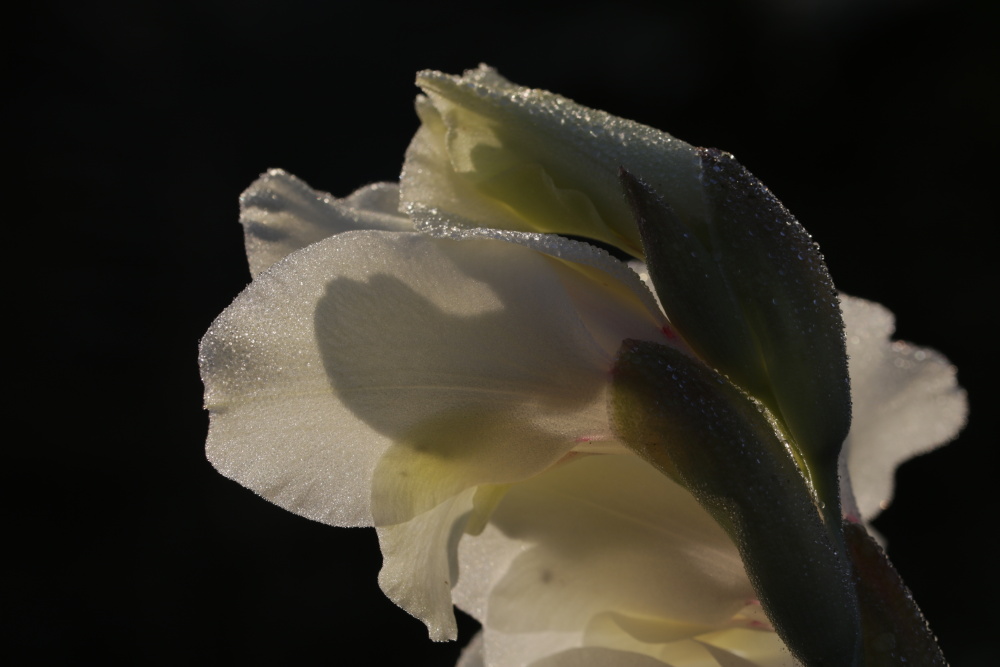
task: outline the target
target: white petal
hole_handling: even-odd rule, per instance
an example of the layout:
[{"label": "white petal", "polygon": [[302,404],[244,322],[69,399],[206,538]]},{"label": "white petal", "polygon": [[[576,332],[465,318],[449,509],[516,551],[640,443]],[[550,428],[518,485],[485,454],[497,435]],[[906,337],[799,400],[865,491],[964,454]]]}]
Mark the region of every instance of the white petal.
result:
[{"label": "white petal", "polygon": [[346,198],[338,199],[325,192],[313,190],[303,181],[280,169],[271,169],[255,181],[240,197],[240,220],[245,229],[245,245],[251,272],[254,277],[288,254],[329,236],[351,230],[373,229],[395,231],[412,231],[413,227],[406,216],[399,213],[399,187],[393,183],[375,183],[361,188]]},{"label": "white petal", "polygon": [[[688,639],[667,643],[646,644],[638,641],[621,631],[616,638],[605,636],[598,637],[603,644],[596,644],[620,651],[626,651],[632,654],[641,655],[659,662],[677,667],[717,667],[717,661],[706,647],[694,639]],[[595,644],[594,639],[588,638],[588,644]]]},{"label": "white petal", "polygon": [[658,130],[574,103],[570,100],[548,92],[515,86],[488,68],[482,66],[459,77],[430,71],[420,72],[417,82],[428,96],[417,101],[422,125],[408,150],[401,181],[401,200],[408,213],[416,207],[438,208],[486,227],[582,235],[608,242],[638,256],[641,252],[637,229],[622,196],[617,173],[621,165],[652,185],[683,216],[701,213],[700,163],[693,147]]},{"label": "white petal", "polygon": [[709,651],[722,667],[746,667],[751,665],[757,667],[798,667],[799,663],[790,653],[776,633],[742,628],[733,628],[699,638],[698,641]]},{"label": "white petal", "polygon": [[[562,260],[569,267],[582,274],[588,279],[574,281],[575,300],[591,333],[612,356],[616,356],[622,341],[621,334],[629,321],[644,321],[663,332],[669,326],[650,283],[636,268],[646,268],[642,262],[625,263],[613,257],[606,251],[588,243],[575,241],[551,234],[527,233],[486,228],[465,229],[448,224],[455,219],[435,214],[417,216],[429,224],[426,228],[427,233],[438,238],[467,239],[489,238],[521,245]],[[684,345],[673,333],[659,340],[675,345]]]},{"label": "white petal", "polygon": [[585,627],[592,617],[609,610],[639,616],[674,620],[685,627],[663,640],[677,639],[677,632],[691,636],[728,625],[733,615],[755,596],[735,547],[713,520],[687,492],[633,456],[587,456],[513,487],[493,514],[493,525],[521,547],[497,551],[491,541],[467,540],[461,544],[460,605],[482,606],[473,587],[461,587],[465,578],[493,580],[504,563],[508,569],[491,589],[485,608],[486,626],[503,632],[572,631]]},{"label": "white petal", "polygon": [[372,525],[369,490],[376,462],[391,442],[356,416],[333,392],[316,337],[314,318],[330,277],[349,271],[345,257],[338,262],[337,250],[350,254],[351,240],[338,237],[310,247],[261,275],[219,316],[202,340],[200,355],[201,372],[205,387],[205,407],[211,412],[206,454],[221,473],[257,492],[269,500],[307,518],[343,526]]},{"label": "white petal", "polygon": [[486,663],[483,653],[483,632],[479,631],[470,641],[463,650],[455,667],[485,667]]},{"label": "white petal", "polygon": [[892,497],[895,468],[903,461],[945,443],[955,437],[964,424],[967,413],[966,394],[957,384],[955,368],[941,355],[933,350],[890,339],[894,326],[892,314],[881,305],[842,294],[841,298],[846,330],[853,403],[853,423],[841,456],[846,458],[853,493],[862,517],[869,521],[887,506]]},{"label": "white petal", "polygon": [[[621,614],[607,613],[594,618],[587,628],[584,638],[586,645],[599,646],[643,654],[672,665],[696,667],[702,665],[742,667],[749,665],[760,667],[795,667],[797,663],[765,618],[761,627],[739,626],[741,614],[734,618],[733,627],[692,636],[683,637],[681,623],[665,619],[629,617]],[[754,608],[761,609],[758,603]]]},{"label": "white petal", "polygon": [[459,548],[461,570],[454,597],[458,605],[484,622],[487,665],[498,667],[519,665],[584,644],[648,656],[659,664],[692,665],[738,664],[741,658],[770,667],[795,664],[764,618],[758,622],[741,607],[755,597],[734,546],[691,496],[641,461],[629,456],[586,456],[512,487],[494,513],[490,526],[478,537],[461,541]]},{"label": "white petal", "polygon": [[500,632],[485,626],[482,631],[484,660],[487,667],[518,667],[529,664],[542,657],[558,653],[582,645],[582,635],[580,631],[572,632],[561,632],[541,631],[528,633],[510,634]]},{"label": "white petal", "polygon": [[465,525],[465,518],[471,509],[474,490],[470,489],[403,524],[377,528],[383,559],[383,566],[379,575],[379,584],[388,597],[412,615],[420,619],[427,625],[430,638],[436,641],[454,640],[457,636],[457,627],[452,605],[451,586],[457,575],[457,547]]},{"label": "white petal", "polygon": [[640,654],[597,647],[588,647],[571,649],[531,663],[531,667],[664,667],[665,663],[659,660]]},{"label": "white petal", "polygon": [[507,536],[491,523],[480,534],[462,541],[459,546],[459,556],[460,568],[458,582],[453,591],[453,598],[456,605],[481,623],[485,624],[489,595],[506,573],[517,556],[531,548],[531,542]]},{"label": "white petal", "polygon": [[[462,273],[494,288],[494,302],[482,317],[434,321],[432,311],[406,294],[388,299],[399,306],[372,305],[364,315],[355,313],[371,331],[365,339],[405,321],[410,328],[396,343],[382,344],[377,367],[352,342],[330,350],[339,374],[351,379],[337,383],[343,398],[379,430],[390,432],[397,444],[384,456],[374,481],[373,495],[377,524],[399,523],[472,485],[505,484],[524,479],[552,465],[571,449],[606,450],[611,446],[604,394],[611,362],[624,338],[667,340],[661,329],[665,322],[636,276],[619,262],[585,244],[552,237],[531,240],[527,235],[494,236],[484,230],[455,235],[461,244],[440,243],[440,258],[426,262],[436,268],[425,276],[436,294],[455,279],[441,273],[449,263],[457,265]],[[384,365],[398,378],[390,396],[371,392],[372,378],[385,374]],[[474,302],[476,298],[456,292],[442,297],[450,304]],[[550,259],[527,248],[536,248],[546,254],[581,262]],[[419,350],[420,358],[410,359],[407,350]],[[335,328],[353,331],[353,326],[338,323]],[[331,293],[333,301],[350,297]],[[420,387],[413,392],[403,381]]]},{"label": "white petal", "polygon": [[[646,311],[643,298],[610,274],[595,267],[605,260],[592,258],[590,267],[555,258],[585,252],[566,239],[546,246],[546,253],[493,238],[438,239],[414,233],[346,232],[292,254],[259,276],[210,329],[202,343],[202,367],[211,422],[207,452],[221,472],[301,515],[335,524],[395,526],[420,515],[419,523],[404,529],[441,536],[441,523],[454,520],[440,505],[474,485],[515,482],[550,467],[570,450],[590,440],[610,439],[605,396],[612,359],[622,338],[662,339],[660,314]],[[407,591],[394,595],[438,629],[445,604],[434,591]],[[411,566],[415,586],[437,586]],[[393,569],[392,582],[403,578]]]}]

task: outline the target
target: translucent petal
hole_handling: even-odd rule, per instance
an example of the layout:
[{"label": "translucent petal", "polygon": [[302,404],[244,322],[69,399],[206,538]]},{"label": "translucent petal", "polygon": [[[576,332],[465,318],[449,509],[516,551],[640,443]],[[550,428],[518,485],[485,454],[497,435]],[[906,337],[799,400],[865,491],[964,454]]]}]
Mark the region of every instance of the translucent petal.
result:
[{"label": "translucent petal", "polygon": [[453,595],[458,605],[484,622],[487,666],[515,666],[583,644],[644,654],[663,664],[688,665],[740,664],[740,658],[771,667],[795,665],[755,603],[752,589],[733,546],[711,518],[679,487],[632,456],[594,456],[578,459],[510,488],[482,536],[459,543],[460,576]]},{"label": "translucent petal", "polygon": [[796,661],[775,633],[742,628],[733,628],[701,637],[697,640],[709,651],[722,667],[742,667],[750,665],[758,667],[797,667],[800,663]]},{"label": "translucent petal", "polygon": [[544,656],[555,654],[582,645],[581,631],[569,632],[536,631],[538,632],[511,634],[503,633],[485,626],[483,631],[485,664],[489,667],[518,667],[530,664]]},{"label": "translucent petal", "polygon": [[[450,598],[439,591],[441,578],[411,564],[407,549],[443,550],[440,535],[451,534],[453,497],[478,485],[514,482],[552,466],[571,450],[610,440],[605,395],[614,346],[624,337],[663,338],[661,314],[648,311],[649,297],[635,275],[617,261],[590,253],[583,244],[554,239],[510,243],[478,232],[443,240],[413,233],[349,232],[325,239],[291,255],[260,275],[210,329],[202,343],[202,368],[211,423],[207,452],[221,472],[301,515],[339,525],[385,525],[387,587],[400,604],[428,622],[433,632],[443,637],[450,631],[441,614],[451,617]],[[444,553],[425,554],[440,568]],[[565,261],[562,256],[583,258],[589,265]]]},{"label": "translucent petal", "polygon": [[401,180],[401,200],[408,213],[419,207],[440,209],[487,227],[579,235],[599,239],[638,256],[642,253],[636,228],[617,182],[617,168],[623,165],[655,187],[684,215],[700,215],[702,208],[698,158],[691,146],[655,129],[588,108],[548,92],[515,86],[484,65],[459,77],[430,71],[420,72],[417,81],[428,97],[418,100],[418,112],[423,123],[408,150]]},{"label": "translucent petal", "polygon": [[664,662],[644,655],[628,652],[599,647],[587,647],[585,648],[574,648],[531,663],[531,667],[664,667]]},{"label": "translucent petal", "polygon": [[240,197],[240,220],[244,227],[246,250],[251,272],[254,277],[288,254],[329,236],[351,230],[373,229],[395,231],[412,231],[413,227],[407,217],[399,213],[399,186],[393,183],[374,183],[361,188],[347,197],[339,199],[327,193],[314,190],[300,179],[280,169],[271,169],[259,177]]},{"label": "translucent petal", "polygon": [[463,650],[455,667],[485,667],[486,663],[483,653],[483,632],[479,631],[470,641]]},{"label": "translucent petal", "polygon": [[[586,626],[592,616],[610,610],[639,616],[678,620],[691,636],[726,625],[734,614],[755,597],[735,547],[708,514],[684,490],[636,458],[624,455],[584,457],[512,488],[494,513],[493,524],[509,538],[531,546],[518,553],[500,551],[500,556],[513,557],[504,575],[491,590],[486,606],[486,625],[503,632],[572,631]],[[462,544],[462,577],[488,578],[495,577],[498,569],[488,553],[478,553],[477,539]]]},{"label": "translucent petal", "polygon": [[456,218],[423,212],[415,216],[418,226],[423,226],[430,235],[441,238],[466,239],[489,238],[522,245],[563,261],[565,267],[583,274],[584,279],[565,283],[568,290],[572,288],[577,306],[584,313],[583,320],[593,336],[609,354],[615,355],[620,344],[624,323],[632,320],[645,322],[658,329],[665,335],[656,337],[683,348],[683,343],[672,333],[649,283],[629,265],[613,257],[606,251],[588,243],[575,241],[551,234],[525,233],[485,228],[462,228],[449,224]]},{"label": "translucent petal", "polygon": [[[745,610],[733,618],[731,627],[694,636],[670,630],[672,625],[679,629],[679,624],[662,619],[630,617],[622,614],[606,613],[595,617],[588,625],[585,635],[585,644],[644,654],[666,663],[680,667],[704,665],[791,667],[798,665],[776,633],[772,631],[765,617],[758,625],[740,625],[746,621]],[[750,605],[755,609],[760,610],[759,605]]]},{"label": "translucent petal", "polygon": [[942,355],[933,350],[890,339],[894,329],[893,315],[879,304],[843,295],[841,299],[846,327],[854,414],[852,427],[843,449],[853,493],[862,517],[869,521],[888,505],[892,497],[895,468],[904,461],[953,439],[965,423],[968,408],[965,392],[957,385],[956,370]]},{"label": "translucent petal", "polygon": [[507,536],[492,523],[488,523],[482,533],[472,538],[463,540],[459,546],[460,571],[457,584],[453,590],[453,598],[456,605],[482,623],[486,622],[488,602],[491,592],[507,572],[516,557],[531,547],[530,541]]},{"label": "translucent petal", "polygon": [[642,660],[635,664],[683,667],[800,667],[774,632],[736,627],[704,634],[696,638],[683,639],[666,643],[647,643],[618,627],[609,626],[596,632],[592,622],[583,638],[570,633],[554,633],[548,632],[509,634],[487,627],[479,634],[484,638],[483,646],[492,646],[494,651],[483,651],[484,664],[490,667],[514,667],[527,664],[536,665],[565,664],[559,661],[574,657],[617,658],[627,662],[614,664],[630,664],[628,660]]},{"label": "translucent petal", "polygon": [[457,546],[464,529],[466,516],[471,509],[473,490],[469,490],[402,524],[377,528],[383,559],[383,565],[379,575],[379,584],[386,595],[402,608],[425,623],[431,639],[437,641],[453,640],[458,636],[451,596],[451,586],[457,575]]},{"label": "translucent petal", "polygon": [[[637,278],[616,260],[606,269],[624,272],[619,276],[585,265],[550,258],[531,250],[528,235],[510,235],[520,246],[474,232],[459,236],[461,243],[437,241],[435,260],[428,256],[422,279],[428,283],[423,298],[435,297],[450,305],[480,301],[490,309],[473,317],[442,317],[413,293],[414,285],[380,285],[377,300],[366,292],[370,288],[338,283],[322,312],[351,313],[348,322],[338,315],[323,324],[331,375],[344,401],[367,421],[396,442],[381,461],[372,487],[377,525],[400,523],[472,485],[512,483],[550,467],[571,449],[595,449],[595,442],[610,441],[604,395],[613,347],[631,330],[644,338],[664,339],[661,317]],[[582,256],[590,246],[550,237],[535,246],[552,256]],[[473,280],[462,288],[448,272],[448,265]],[[489,285],[490,295],[464,294]],[[440,294],[445,284],[452,284],[452,295]],[[409,328],[399,331],[396,322],[406,322]],[[373,345],[380,349],[366,353],[361,348]],[[615,279],[630,278],[634,286]]]},{"label": "translucent petal", "polygon": [[688,638],[667,642],[645,642],[620,628],[609,626],[601,628],[599,632],[588,630],[585,643],[592,646],[599,646],[620,651],[643,655],[656,660],[660,664],[667,664],[679,667],[717,667],[717,662],[705,646],[693,638]]},{"label": "translucent petal", "polygon": [[200,363],[210,424],[205,453],[220,472],[283,507],[311,519],[342,526],[372,525],[369,496],[375,463],[392,441],[372,429],[344,404],[332,390],[315,334],[314,317],[330,276],[350,271],[346,255],[338,261],[338,251],[351,255],[351,238],[337,238],[311,246],[258,277],[216,320],[201,342]]}]

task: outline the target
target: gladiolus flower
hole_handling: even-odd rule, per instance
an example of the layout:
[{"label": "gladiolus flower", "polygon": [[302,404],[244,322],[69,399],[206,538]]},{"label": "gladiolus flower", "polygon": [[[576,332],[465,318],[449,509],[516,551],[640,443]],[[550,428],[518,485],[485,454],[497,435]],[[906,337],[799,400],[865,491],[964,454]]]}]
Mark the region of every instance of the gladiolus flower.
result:
[{"label": "gladiolus flower", "polygon": [[[455,639],[454,602],[484,623],[483,633],[464,658],[466,664],[519,665],[794,664],[748,577],[745,555],[682,475],[673,479],[640,457],[614,414],[626,340],[668,351],[735,386],[765,386],[747,405],[775,418],[773,430],[794,454],[791,470],[838,475],[846,515],[869,522],[891,495],[892,471],[901,460],[951,439],[964,422],[966,403],[952,367],[938,353],[891,341],[892,316],[877,304],[841,297],[854,412],[851,430],[826,473],[809,449],[818,410],[796,399],[797,376],[745,368],[746,353],[691,336],[730,316],[703,323],[663,289],[662,260],[635,214],[649,209],[623,198],[618,169],[633,170],[664,203],[664,210],[708,244],[713,203],[700,171],[706,154],[663,133],[577,105],[565,98],[512,85],[487,68],[458,77],[423,72],[418,110],[423,123],[408,152],[400,184],[375,184],[341,200],[319,192],[278,169],[263,175],[240,199],[253,282],[215,322],[202,341],[201,364],[211,422],[206,452],[220,472],[295,513],[336,526],[376,526],[384,559],[379,583],[390,598],[426,624],[434,640]],[[627,264],[602,249],[555,234],[592,238],[651,261],[655,297],[644,264]],[[838,496],[819,473],[806,503]]]}]

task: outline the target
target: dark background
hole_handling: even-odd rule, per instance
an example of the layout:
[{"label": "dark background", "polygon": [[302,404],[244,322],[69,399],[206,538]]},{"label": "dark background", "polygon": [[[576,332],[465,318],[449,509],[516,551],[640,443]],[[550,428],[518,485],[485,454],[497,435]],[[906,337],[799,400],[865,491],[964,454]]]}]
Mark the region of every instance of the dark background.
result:
[{"label": "dark background", "polygon": [[[215,473],[202,452],[206,423],[196,362],[198,338],[247,281],[236,196],[264,169],[278,165],[339,196],[371,181],[397,179],[403,152],[417,124],[412,108],[414,72],[427,67],[456,73],[486,61],[515,82],[556,91],[588,105],[662,128],[691,143],[725,148],[770,186],[820,242],[838,288],[887,304],[897,314],[899,337],[938,348],[954,361],[970,394],[971,422],[956,444],[901,466],[895,503],[876,524],[889,540],[890,553],[955,665],[987,664],[994,651],[999,591],[994,550],[997,503],[989,434],[995,420],[995,249],[985,236],[995,224],[1000,71],[995,3],[888,0],[780,0],[691,2],[577,3],[561,11],[509,2],[475,5],[291,2],[35,3],[8,26],[7,165],[16,172],[5,202],[14,338],[6,493],[8,548],[16,559],[6,575],[4,602],[15,611],[13,655],[25,662],[71,664],[123,659],[136,664],[234,661],[288,664],[452,664],[460,647],[429,643],[422,625],[394,607],[377,589],[378,549],[373,531],[327,528],[277,509]],[[475,626],[463,621],[463,641]]]}]

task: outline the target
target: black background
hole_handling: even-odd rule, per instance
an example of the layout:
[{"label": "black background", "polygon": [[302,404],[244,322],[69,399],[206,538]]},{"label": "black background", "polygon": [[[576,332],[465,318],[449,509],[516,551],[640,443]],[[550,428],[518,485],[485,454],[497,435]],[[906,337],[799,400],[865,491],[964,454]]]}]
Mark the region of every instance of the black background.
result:
[{"label": "black background", "polygon": [[[379,552],[373,531],[326,528],[277,509],[215,473],[202,452],[206,423],[196,362],[198,338],[247,281],[236,197],[262,170],[277,165],[338,196],[371,181],[397,179],[403,153],[417,123],[412,107],[414,72],[427,67],[456,73],[485,61],[517,83],[556,91],[580,102],[664,129],[689,142],[728,149],[769,186],[819,240],[839,289],[887,304],[897,314],[899,337],[940,349],[957,365],[972,406],[971,422],[957,443],[901,466],[895,503],[876,523],[890,542],[890,552],[954,665],[988,664],[995,640],[999,591],[993,543],[997,506],[989,431],[995,420],[995,250],[986,235],[995,224],[999,65],[995,3],[900,0],[780,0],[576,4],[561,10],[511,2],[475,5],[290,2],[35,3],[8,26],[7,159],[16,176],[6,191],[11,358],[5,550],[15,558],[5,577],[5,603],[15,611],[13,655],[27,662],[69,664],[121,659],[138,664],[234,661],[291,664],[452,664],[460,647],[428,642],[422,625],[389,603],[376,587]],[[475,630],[464,618],[463,641]]]}]

